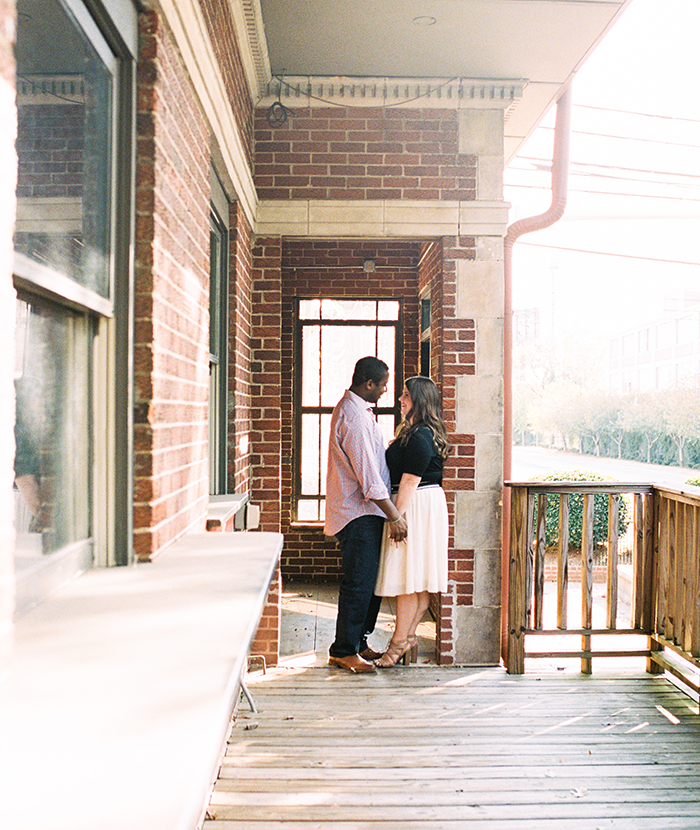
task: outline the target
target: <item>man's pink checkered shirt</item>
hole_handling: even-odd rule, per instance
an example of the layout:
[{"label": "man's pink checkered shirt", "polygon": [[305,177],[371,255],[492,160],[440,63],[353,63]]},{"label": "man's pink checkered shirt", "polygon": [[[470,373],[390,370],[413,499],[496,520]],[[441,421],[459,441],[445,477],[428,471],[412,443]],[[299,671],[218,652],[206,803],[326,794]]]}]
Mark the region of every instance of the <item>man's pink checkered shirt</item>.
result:
[{"label": "man's pink checkered shirt", "polygon": [[333,536],[352,520],[364,515],[384,516],[383,512],[371,499],[390,499],[390,477],[385,458],[384,438],[376,421],[370,404],[350,390],[347,390],[333,411],[330,432],[326,494],[326,510],[324,534]]}]

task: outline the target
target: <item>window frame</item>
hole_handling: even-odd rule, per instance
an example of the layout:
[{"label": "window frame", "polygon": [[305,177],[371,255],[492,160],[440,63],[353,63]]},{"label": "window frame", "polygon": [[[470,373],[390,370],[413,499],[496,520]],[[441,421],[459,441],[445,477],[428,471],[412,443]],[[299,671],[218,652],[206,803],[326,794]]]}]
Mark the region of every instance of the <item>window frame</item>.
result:
[{"label": "window frame", "polygon": [[135,215],[134,211],[136,124],[136,62],[138,54],[138,12],[129,0],[59,0],[102,60],[110,75],[108,173],[110,188],[107,240],[109,248],[107,262],[108,288],[104,296],[78,283],[60,271],[14,252],[13,281],[20,297],[35,298],[81,314],[88,331],[88,394],[87,407],[89,427],[89,528],[87,541],[91,550],[90,557],[57,551],[55,565],[43,568],[38,580],[41,596],[86,568],[131,564],[133,558],[133,310]]},{"label": "window frame", "polygon": [[[364,296],[324,295],[323,297],[299,296],[294,298],[293,385],[292,461],[291,514],[291,524],[298,526],[318,527],[323,525],[324,520],[298,519],[298,504],[301,499],[316,499],[319,505],[325,501],[325,492],[319,492],[318,496],[309,496],[302,493],[302,419],[305,414],[330,415],[338,401],[326,406],[302,406],[302,347],[304,327],[310,325],[324,327],[373,326],[377,328],[395,328],[395,343],[394,366],[388,368],[394,380],[394,399],[389,405],[373,407],[376,415],[392,415],[395,429],[400,421],[398,400],[403,388],[403,334],[404,304],[402,298],[389,296],[373,297]],[[346,319],[300,319],[300,304],[307,300],[362,302],[398,302],[398,314],[395,320],[371,320],[358,318]],[[351,378],[347,377],[347,389],[350,385]],[[323,473],[319,468],[319,482]]]},{"label": "window frame", "polygon": [[[229,298],[229,266],[230,232],[226,222],[212,202],[210,209],[210,240],[215,233],[219,235],[220,242],[218,272],[220,279],[216,296],[213,290],[214,264],[210,258],[210,351],[209,358],[210,380],[210,398],[208,424],[209,434],[209,495],[222,495],[228,493],[228,448],[232,437],[229,432],[228,417],[228,340],[229,318],[228,310]],[[212,344],[211,329],[215,314],[218,321],[218,335],[216,343]],[[216,399],[212,405],[211,396],[213,382],[216,387]],[[218,354],[212,353],[212,345],[216,347]],[[215,377],[213,381],[211,377],[213,365]]]}]

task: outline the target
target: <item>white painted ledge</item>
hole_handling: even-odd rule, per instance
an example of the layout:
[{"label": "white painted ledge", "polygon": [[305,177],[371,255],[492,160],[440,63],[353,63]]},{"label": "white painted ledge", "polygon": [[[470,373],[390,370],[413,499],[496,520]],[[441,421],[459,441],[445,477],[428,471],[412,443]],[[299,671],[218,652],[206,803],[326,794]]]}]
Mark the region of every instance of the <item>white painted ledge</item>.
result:
[{"label": "white painted ledge", "polygon": [[0,827],[7,830],[193,830],[200,819],[218,764],[240,678],[282,547],[283,536],[269,533],[201,533],[186,535],[153,563],[87,572],[17,622],[12,660],[0,686]]}]

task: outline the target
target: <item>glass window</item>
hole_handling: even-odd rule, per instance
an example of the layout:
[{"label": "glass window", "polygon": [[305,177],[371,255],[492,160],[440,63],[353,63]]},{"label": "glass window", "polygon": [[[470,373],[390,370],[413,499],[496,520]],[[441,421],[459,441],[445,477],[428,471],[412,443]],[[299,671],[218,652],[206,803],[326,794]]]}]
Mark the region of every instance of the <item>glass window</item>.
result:
[{"label": "glass window", "polygon": [[110,297],[110,256],[112,180],[112,79],[116,61],[97,31],[84,32],[71,12],[56,0],[18,0],[17,67],[17,142],[18,170],[15,251],[33,262],[41,263],[103,298]]},{"label": "glass window", "polygon": [[89,324],[85,316],[44,302],[19,299],[17,303],[17,322],[15,388],[16,393],[15,464],[17,554],[21,566],[89,536]]},{"label": "glass window", "polygon": [[[106,516],[119,514],[125,527],[131,526],[115,493],[114,476],[127,470],[130,463],[114,458],[114,435],[125,435],[115,412],[115,402],[125,403],[118,390],[129,387],[124,368],[110,369],[113,356],[107,341],[123,346],[126,322],[114,319],[114,273],[126,271],[129,225],[128,186],[118,195],[124,210],[115,211],[116,189],[115,148],[119,60],[127,61],[135,44],[135,18],[123,4],[119,29],[130,33],[114,50],[81,0],[17,0],[17,152],[18,164],[14,275],[17,291],[15,381],[16,418],[15,498],[17,613],[21,614],[61,583],[92,564],[98,554],[100,562],[122,561],[131,550],[114,551],[118,522]],[[128,287],[119,286],[119,303],[128,298]],[[114,246],[118,226],[121,247]],[[97,499],[92,490],[100,481]]]},{"label": "glass window", "polygon": [[228,293],[228,231],[216,212],[212,210],[210,230],[210,371],[208,424],[209,434],[209,491],[211,495],[227,493],[227,448],[229,437],[227,433],[227,393],[228,375],[227,371]]},{"label": "glass window", "polygon": [[317,523],[324,521],[327,454],[332,410],[350,384],[355,362],[364,355],[376,355],[390,366],[390,377],[386,392],[376,410],[378,423],[387,443],[393,435],[397,422],[395,405],[397,380],[400,376],[400,302],[391,300],[302,300],[297,301],[297,358],[296,410],[298,414],[295,434],[297,445],[294,487],[294,519],[299,522]]}]

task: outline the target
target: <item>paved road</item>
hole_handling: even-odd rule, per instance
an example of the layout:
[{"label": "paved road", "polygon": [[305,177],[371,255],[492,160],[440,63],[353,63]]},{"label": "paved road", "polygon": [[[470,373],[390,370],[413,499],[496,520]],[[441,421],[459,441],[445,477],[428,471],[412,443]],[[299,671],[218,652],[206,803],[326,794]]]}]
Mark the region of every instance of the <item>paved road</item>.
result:
[{"label": "paved road", "polygon": [[535,447],[513,447],[512,481],[524,481],[536,476],[562,471],[581,470],[599,473],[623,482],[639,482],[665,485],[675,489],[687,489],[685,482],[688,478],[700,476],[700,470],[650,464],[632,461],[562,452],[550,449]]}]

